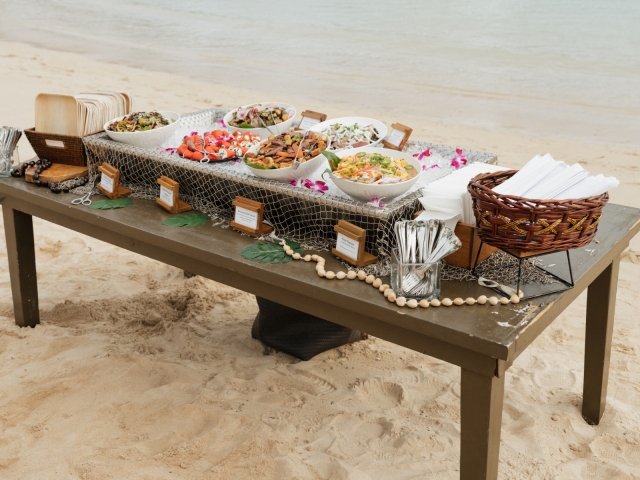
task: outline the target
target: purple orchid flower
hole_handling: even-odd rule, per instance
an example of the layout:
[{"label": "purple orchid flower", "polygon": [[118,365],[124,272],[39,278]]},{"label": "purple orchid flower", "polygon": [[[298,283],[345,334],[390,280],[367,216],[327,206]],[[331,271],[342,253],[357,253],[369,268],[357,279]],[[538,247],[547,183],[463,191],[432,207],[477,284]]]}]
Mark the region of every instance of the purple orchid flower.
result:
[{"label": "purple orchid flower", "polygon": [[168,153],[173,154],[177,152],[177,148],[173,148],[169,147],[170,148],[165,148],[163,151],[163,153]]},{"label": "purple orchid flower", "polygon": [[384,197],[373,197],[368,203],[372,205],[377,208],[382,208],[385,206],[385,202],[383,200]]},{"label": "purple orchid flower", "polygon": [[431,149],[427,148],[427,149],[419,153],[412,154],[414,155],[412,156],[416,158],[420,161],[422,161],[424,157],[430,157],[431,155]]},{"label": "purple orchid flower", "polygon": [[454,169],[458,169],[462,167],[463,166],[467,165],[468,161],[466,155],[465,156],[462,149],[456,149],[456,154],[458,155],[451,160],[451,165]]},{"label": "purple orchid flower", "polygon": [[431,165],[422,164],[422,171],[423,171],[435,168],[440,168],[440,166],[436,164],[429,164]]},{"label": "purple orchid flower", "polygon": [[290,185],[300,188],[306,188],[313,191],[323,194],[327,191],[329,187],[327,186],[325,182],[320,180],[316,181],[309,179],[301,179],[297,180],[291,180]]},{"label": "purple orchid flower", "polygon": [[304,187],[313,191],[317,192],[321,194],[324,194],[329,188],[324,181],[320,180],[316,181],[308,180],[310,179],[305,179],[303,185],[304,183]]}]

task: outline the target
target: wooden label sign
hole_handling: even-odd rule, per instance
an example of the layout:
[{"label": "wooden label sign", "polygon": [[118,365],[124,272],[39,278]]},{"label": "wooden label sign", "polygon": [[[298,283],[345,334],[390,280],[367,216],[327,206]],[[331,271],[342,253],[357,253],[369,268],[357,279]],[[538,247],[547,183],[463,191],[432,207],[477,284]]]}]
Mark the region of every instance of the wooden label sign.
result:
[{"label": "wooden label sign", "polygon": [[327,115],[322,113],[310,111],[307,110],[301,113],[302,118],[297,128],[297,129],[307,131],[315,125],[326,120]]},{"label": "wooden label sign", "polygon": [[229,223],[235,229],[253,236],[258,237],[269,233],[273,231],[273,227],[263,222],[264,208],[264,203],[251,200],[244,197],[237,196],[232,203],[235,208],[234,220]]},{"label": "wooden label sign", "polygon": [[101,182],[97,186],[100,191],[106,196],[111,199],[116,199],[128,196],[132,193],[127,189],[119,184],[120,174],[119,170],[107,163],[104,163],[97,168],[102,173],[101,178]]},{"label": "wooden label sign", "polygon": [[157,181],[160,186],[160,191],[159,198],[156,198],[156,202],[161,206],[170,212],[175,214],[185,212],[193,209],[190,205],[182,201],[178,198],[179,190],[179,183],[165,176],[161,176]]},{"label": "wooden label sign", "polygon": [[383,145],[387,148],[398,150],[402,151],[413,130],[411,128],[398,123],[391,124],[391,131],[387,137],[382,141]]},{"label": "wooden label sign", "polygon": [[332,249],[332,253],[336,256],[356,266],[361,267],[377,262],[377,257],[364,251],[366,236],[366,231],[363,229],[343,220],[339,220],[338,224],[333,227],[337,234],[337,240],[336,247]]}]

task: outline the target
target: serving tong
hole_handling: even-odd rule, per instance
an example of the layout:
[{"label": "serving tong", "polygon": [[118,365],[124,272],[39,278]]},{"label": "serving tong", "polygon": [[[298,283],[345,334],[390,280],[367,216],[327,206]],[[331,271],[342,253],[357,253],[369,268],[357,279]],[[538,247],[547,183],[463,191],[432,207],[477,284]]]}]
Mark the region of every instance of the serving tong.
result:
[{"label": "serving tong", "polygon": [[432,219],[427,221],[400,221],[395,224],[395,230],[398,248],[398,258],[401,263],[411,265],[408,272],[402,271],[400,282],[400,291],[410,295],[423,296],[433,290],[435,278],[432,265],[460,248],[461,242],[451,229],[445,226],[444,221]]}]

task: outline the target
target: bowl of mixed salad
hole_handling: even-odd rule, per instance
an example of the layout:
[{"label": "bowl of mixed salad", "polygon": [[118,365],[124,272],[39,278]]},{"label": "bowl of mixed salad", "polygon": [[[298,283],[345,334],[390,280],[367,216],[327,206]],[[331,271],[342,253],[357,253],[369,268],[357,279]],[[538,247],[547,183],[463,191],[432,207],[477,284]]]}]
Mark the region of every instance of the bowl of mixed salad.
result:
[{"label": "bowl of mixed salad", "polygon": [[334,152],[325,152],[324,154],[328,159],[331,171],[330,176],[335,185],[345,193],[355,199],[365,202],[370,202],[375,198],[380,199],[387,203],[410,190],[420,177],[422,170],[420,162],[409,154],[390,149],[373,147],[362,147]]},{"label": "bowl of mixed salad", "polygon": [[309,176],[322,166],[326,166],[326,157],[321,153],[326,149],[328,137],[314,132],[289,131],[278,135],[272,135],[258,145],[254,145],[244,156],[243,161],[253,174],[260,177],[285,182],[302,179]]},{"label": "bowl of mixed salad", "polygon": [[104,126],[104,130],[112,140],[142,148],[154,148],[160,145],[170,138],[176,131],[180,125],[179,121],[180,117],[178,113],[167,111],[151,111],[149,112],[137,112],[114,119],[108,122]]},{"label": "bowl of mixed salad", "polygon": [[223,119],[229,131],[232,133],[237,130],[267,138],[272,135],[278,135],[288,131],[293,128],[294,119],[296,115],[296,109],[292,106],[288,104],[279,102],[263,102],[244,106],[228,112]]},{"label": "bowl of mixed salad", "polygon": [[387,128],[384,123],[374,119],[363,117],[342,117],[328,120],[314,125],[310,130],[328,136],[330,140],[328,150],[334,151],[338,151],[349,148],[355,148],[378,145],[387,135]]}]

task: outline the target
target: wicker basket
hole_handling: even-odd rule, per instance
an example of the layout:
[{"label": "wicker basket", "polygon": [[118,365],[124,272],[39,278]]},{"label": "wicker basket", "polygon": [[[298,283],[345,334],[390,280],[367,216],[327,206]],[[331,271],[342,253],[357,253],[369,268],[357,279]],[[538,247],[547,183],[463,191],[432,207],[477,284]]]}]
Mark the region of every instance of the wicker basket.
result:
[{"label": "wicker basket", "polygon": [[37,132],[33,129],[25,129],[24,132],[38,157],[42,159],[47,159],[55,163],[80,166],[85,166],[87,165],[85,148],[80,137],[52,134]]},{"label": "wicker basket", "polygon": [[523,254],[535,254],[579,248],[589,244],[596,234],[597,226],[601,219],[603,207],[608,201],[608,193],[583,199],[559,200],[536,200],[498,194],[492,190],[516,173],[517,169],[478,175],[467,185],[472,199],[478,235],[482,241],[494,247]]}]

